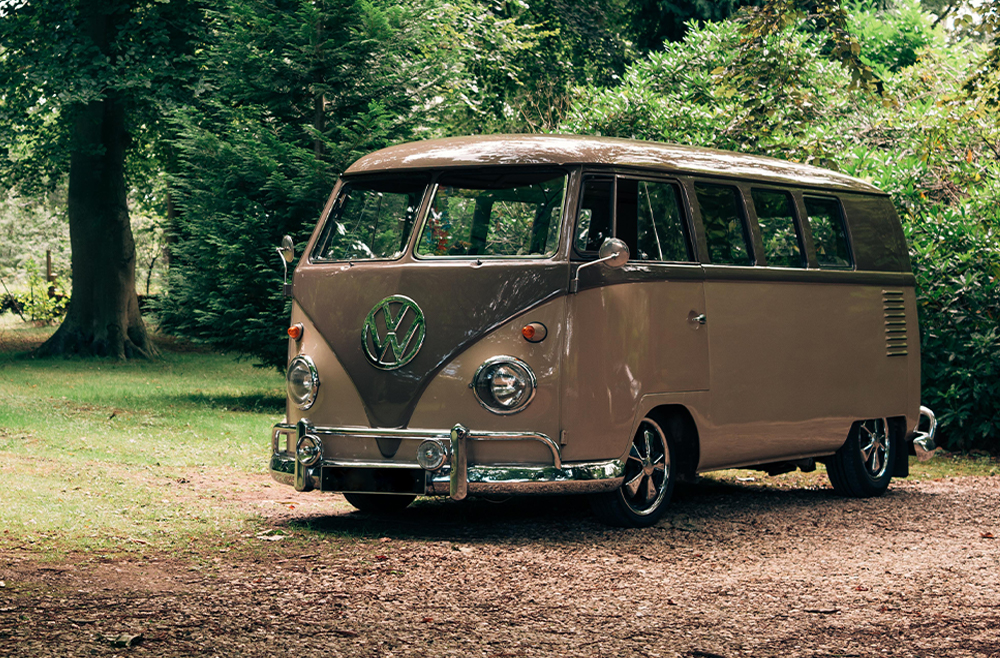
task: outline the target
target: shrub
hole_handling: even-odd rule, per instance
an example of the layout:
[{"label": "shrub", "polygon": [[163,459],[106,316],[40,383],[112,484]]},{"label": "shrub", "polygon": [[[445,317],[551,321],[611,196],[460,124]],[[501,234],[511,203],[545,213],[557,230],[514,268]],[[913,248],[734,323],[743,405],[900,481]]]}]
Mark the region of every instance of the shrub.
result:
[{"label": "shrub", "polygon": [[825,54],[823,36],[795,27],[762,37],[760,48],[740,48],[740,25],[733,21],[691,27],[686,38],[631,66],[613,88],[582,88],[563,130],[676,142],[770,155],[837,169],[869,181],[892,196],[909,239],[922,329],[923,401],[938,413],[941,443],[948,449],[986,449],[1000,454],[1000,283],[1000,181],[998,117],[993,111],[962,94],[962,85],[976,58],[971,46],[929,49],[923,45],[943,40],[914,2],[904,2],[890,12],[876,15],[855,7],[854,25],[860,32],[868,63],[882,76],[882,96],[850,87],[851,74]]}]

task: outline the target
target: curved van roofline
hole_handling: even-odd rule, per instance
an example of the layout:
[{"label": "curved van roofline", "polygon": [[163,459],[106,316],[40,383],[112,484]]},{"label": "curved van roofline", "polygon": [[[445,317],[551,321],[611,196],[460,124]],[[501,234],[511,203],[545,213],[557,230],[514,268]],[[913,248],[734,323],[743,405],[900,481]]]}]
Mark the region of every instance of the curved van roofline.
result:
[{"label": "curved van roofline", "polygon": [[402,169],[438,169],[447,167],[533,165],[582,165],[633,166],[673,173],[713,175],[800,186],[806,186],[880,194],[886,194],[865,181],[827,169],[761,156],[719,150],[645,141],[602,137],[531,134],[507,134],[458,137],[412,142],[385,148],[360,158],[347,169],[345,175],[368,173]]}]

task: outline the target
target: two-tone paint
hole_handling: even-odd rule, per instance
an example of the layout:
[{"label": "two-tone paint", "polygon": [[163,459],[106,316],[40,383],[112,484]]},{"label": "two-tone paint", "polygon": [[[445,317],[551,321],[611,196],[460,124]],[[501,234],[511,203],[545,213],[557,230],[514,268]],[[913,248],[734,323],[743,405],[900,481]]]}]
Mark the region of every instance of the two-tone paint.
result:
[{"label": "two-tone paint", "polygon": [[[885,417],[902,427],[905,439],[918,438],[920,364],[914,281],[899,221],[886,195],[863,181],[823,169],[761,157],[646,142],[561,136],[486,136],[418,142],[385,149],[360,159],[345,172],[294,272],[292,323],[302,325],[302,338],[289,341],[289,359],[305,354],[315,366],[320,382],[314,403],[304,411],[289,403],[286,420],[273,430],[271,470],[276,479],[300,489],[322,488],[377,493],[440,494],[610,491],[622,485],[622,470],[639,423],[661,409],[683,414],[685,431],[675,456],[680,474],[827,457],[842,447],[854,422]],[[551,258],[426,259],[414,255],[419,229],[399,259],[317,263],[311,254],[343,181],[397,171],[439,171],[486,167],[548,167],[568,174],[559,247]],[[792,193],[799,215],[805,217],[804,194],[835,194],[845,209],[853,260],[850,270],[824,270],[818,266],[807,226],[802,227],[807,264],[804,268],[767,267],[753,207],[745,207],[757,264],[748,266],[710,265],[693,185],[696,181],[723,182],[743,190],[771,186]],[[681,187],[695,258],[690,264],[631,261],[620,267],[585,266],[571,245],[583,175],[594,173],[660,177]],[[478,367],[499,354],[529,363],[537,379],[531,404],[516,414],[499,415],[481,406],[469,388]],[[371,314],[393,297],[411,300],[422,315],[421,343],[402,366],[386,368],[373,361],[370,344]],[[427,439],[440,441],[449,457],[439,470],[421,472],[416,449]],[[323,458],[310,468],[296,460],[296,444],[304,434],[320,437]],[[547,336],[541,342],[526,341],[521,329],[530,322],[545,326]],[[371,478],[375,471],[408,475]],[[417,218],[427,215],[426,194]]]}]

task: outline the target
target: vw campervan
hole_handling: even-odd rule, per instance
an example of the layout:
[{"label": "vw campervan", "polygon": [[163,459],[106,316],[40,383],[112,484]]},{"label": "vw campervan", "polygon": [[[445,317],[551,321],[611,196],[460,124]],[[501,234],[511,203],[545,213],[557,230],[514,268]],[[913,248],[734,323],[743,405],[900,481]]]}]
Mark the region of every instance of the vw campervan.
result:
[{"label": "vw campervan", "polygon": [[[900,223],[888,197],[867,183],[832,171],[757,156],[639,141],[548,135],[503,135],[433,140],[386,148],[355,161],[338,182],[293,274],[286,420],[273,428],[270,469],[275,479],[301,490],[338,491],[361,510],[382,511],[405,508],[417,495],[588,493],[596,511],[609,524],[649,526],[662,514],[676,479],[719,468],[752,467],[775,473],[825,463],[835,491],[848,496],[876,496],[908,471],[908,453],[933,453],[933,415],[920,405],[920,359],[914,280]],[[929,431],[917,431],[921,415],[931,419]]]}]

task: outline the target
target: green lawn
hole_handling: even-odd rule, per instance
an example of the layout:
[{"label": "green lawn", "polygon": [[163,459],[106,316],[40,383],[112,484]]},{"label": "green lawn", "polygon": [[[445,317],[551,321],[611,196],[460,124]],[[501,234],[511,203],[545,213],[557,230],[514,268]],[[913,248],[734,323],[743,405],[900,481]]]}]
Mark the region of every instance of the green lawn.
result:
[{"label": "green lawn", "polygon": [[[108,360],[32,360],[21,350],[37,342],[49,331],[18,327],[8,321],[0,326],[0,490],[5,504],[0,507],[0,546],[34,546],[42,551],[70,546],[96,550],[133,545],[167,546],[209,533],[230,534],[249,521],[244,512],[217,495],[228,481],[239,487],[241,474],[265,472],[270,426],[283,415],[284,381],[277,371],[258,369],[227,356],[198,351],[165,348],[159,360],[122,363]],[[195,480],[221,483],[218,489],[201,497],[178,485]]]},{"label": "green lawn", "polygon": [[[121,363],[108,360],[32,360],[26,351],[41,342],[52,330],[32,328],[0,315],[0,537],[0,549],[26,550],[40,557],[58,558],[70,553],[175,550],[193,543],[227,545],[268,526],[253,507],[237,500],[242,492],[266,498],[269,429],[283,415],[284,383],[279,372],[259,369],[228,356],[165,345],[158,360]],[[911,480],[1000,474],[997,460],[986,456],[947,455],[923,464],[912,461]],[[828,487],[822,465],[814,473],[792,473],[772,478],[756,471],[721,471],[707,477],[749,487]],[[274,484],[273,498],[285,496],[285,488]]]}]

